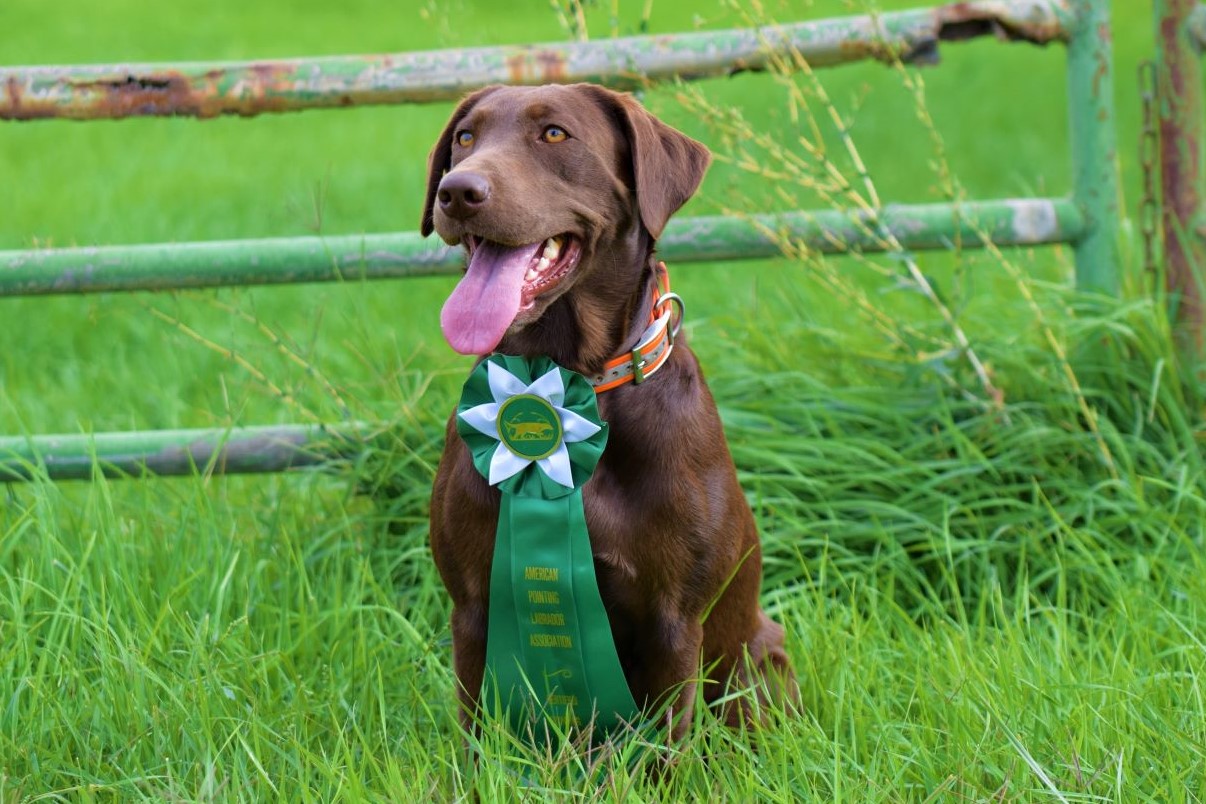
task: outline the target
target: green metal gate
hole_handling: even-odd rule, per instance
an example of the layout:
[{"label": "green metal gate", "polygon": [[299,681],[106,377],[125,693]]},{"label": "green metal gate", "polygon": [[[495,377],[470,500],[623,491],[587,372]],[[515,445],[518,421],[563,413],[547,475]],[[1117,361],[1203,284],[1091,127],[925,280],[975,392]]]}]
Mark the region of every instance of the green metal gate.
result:
[{"label": "green metal gate", "polygon": [[[1116,294],[1121,277],[1109,0],[979,0],[931,8],[748,29],[600,41],[246,63],[0,68],[0,120],[111,119],[143,115],[241,115],[370,104],[417,103],[452,99],[483,85],[591,81],[627,89],[670,78],[699,79],[767,68],[775,56],[800,55],[816,68],[870,59],[891,63],[934,61],[940,44],[990,35],[1005,41],[1066,45],[1072,197],[995,199],[962,204],[894,205],[873,214],[907,250],[935,250],[959,240],[964,248],[1069,243],[1074,249],[1078,287]],[[408,233],[0,252],[0,297],[395,278],[457,272],[461,259],[458,251]],[[342,425],[112,433],[63,436],[0,437],[0,480],[22,480],[39,471],[54,479],[88,478],[97,470],[113,477],[190,474],[200,468],[227,473],[279,472],[358,452],[372,428]],[[822,252],[880,248],[857,218],[839,211],[791,211],[753,218],[697,217],[672,221],[659,245],[663,256],[676,262],[771,258],[781,251],[767,231],[782,231]],[[1196,56],[1206,28],[1206,12],[1189,0],[1157,0],[1174,39]],[[1166,205],[1183,233],[1200,202],[1195,172],[1187,198]],[[1198,163],[1201,104],[1180,109],[1175,118],[1192,131],[1194,161]]]}]

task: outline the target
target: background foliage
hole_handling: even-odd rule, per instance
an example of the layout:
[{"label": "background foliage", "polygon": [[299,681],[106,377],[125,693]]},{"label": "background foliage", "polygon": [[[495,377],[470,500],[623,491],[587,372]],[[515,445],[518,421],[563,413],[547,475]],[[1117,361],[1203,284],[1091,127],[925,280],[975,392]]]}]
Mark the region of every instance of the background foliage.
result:
[{"label": "background foliage", "polygon": [[[1118,302],[1069,293],[1070,254],[1053,250],[915,256],[940,293],[928,298],[901,272],[902,256],[673,267],[691,309],[690,335],[717,393],[741,476],[766,539],[765,605],[787,626],[805,710],[752,737],[719,729],[703,715],[686,744],[667,748],[633,740],[602,756],[534,751],[495,729],[482,734],[476,767],[466,761],[453,715],[446,604],[426,551],[426,502],[445,417],[468,365],[442,344],[435,321],[450,280],[0,301],[0,433],[37,433],[365,418],[393,423],[394,441],[362,463],[324,476],[11,485],[0,510],[0,799],[396,800],[513,795],[522,783],[559,798],[916,799],[956,797],[1200,800],[1206,787],[1201,679],[1206,668],[1201,398],[1138,271]],[[426,154],[449,106],[362,109],[242,119],[10,124],[0,128],[0,248],[416,229]],[[757,147],[749,132],[769,133],[795,155],[813,113],[837,168],[850,167],[825,120],[834,108],[850,128],[880,197],[895,202],[1063,193],[1070,189],[1061,50],[982,41],[943,47],[943,66],[921,72],[868,64],[790,80],[751,75],[644,95],[653,110],[711,145],[720,158],[688,214],[817,205],[816,190],[765,175],[785,155]],[[0,6],[0,60],[9,64],[244,58],[384,51],[562,39],[568,34],[549,3],[187,2],[163,5],[12,0]],[[672,1],[587,7],[593,37],[647,27],[656,32],[739,25],[752,13],[785,21],[859,11],[833,1],[738,7]],[[1137,188],[1135,62],[1151,48],[1147,4],[1114,4],[1124,186]],[[940,304],[969,335],[995,396],[955,347]],[[663,778],[647,770],[672,754],[676,770]],[[1139,253],[1129,226],[1123,251]]]}]

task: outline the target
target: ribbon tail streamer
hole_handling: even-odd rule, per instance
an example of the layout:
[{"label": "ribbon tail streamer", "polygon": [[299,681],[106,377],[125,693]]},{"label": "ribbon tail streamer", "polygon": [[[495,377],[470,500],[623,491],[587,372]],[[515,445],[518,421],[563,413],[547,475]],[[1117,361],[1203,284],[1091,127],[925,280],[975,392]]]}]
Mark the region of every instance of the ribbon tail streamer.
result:
[{"label": "ribbon tail streamer", "polygon": [[608,731],[637,712],[614,647],[609,620],[599,594],[580,490],[554,501],[503,495],[491,582],[491,598],[487,661],[514,723],[521,724],[528,712],[534,711],[554,721],[580,726],[594,718],[596,730]]}]

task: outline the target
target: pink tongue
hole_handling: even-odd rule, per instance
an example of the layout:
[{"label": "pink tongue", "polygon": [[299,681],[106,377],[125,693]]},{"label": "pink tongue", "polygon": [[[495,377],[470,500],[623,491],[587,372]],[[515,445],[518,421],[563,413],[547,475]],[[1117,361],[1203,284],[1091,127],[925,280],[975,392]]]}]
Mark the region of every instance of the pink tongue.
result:
[{"label": "pink tongue", "polygon": [[518,313],[521,302],[521,293],[527,269],[541,244],[536,243],[515,248],[483,240],[474,251],[465,274],[446,302],[441,312],[441,328],[446,339],[457,352],[468,355],[484,355],[493,351]]}]

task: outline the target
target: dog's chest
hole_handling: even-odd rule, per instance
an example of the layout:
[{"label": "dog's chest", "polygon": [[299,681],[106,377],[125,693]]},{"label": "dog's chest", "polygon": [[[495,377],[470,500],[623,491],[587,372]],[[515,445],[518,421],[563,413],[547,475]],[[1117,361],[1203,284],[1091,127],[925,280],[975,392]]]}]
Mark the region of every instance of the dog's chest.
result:
[{"label": "dog's chest", "polygon": [[690,523],[675,516],[673,495],[668,492],[663,478],[604,459],[583,491],[584,505],[592,551],[600,571],[600,583],[615,590],[629,589],[633,592],[659,586],[666,582],[667,562],[674,562],[676,551],[673,542],[682,540],[671,532],[675,528],[666,527],[678,519],[677,529],[690,528]]}]

